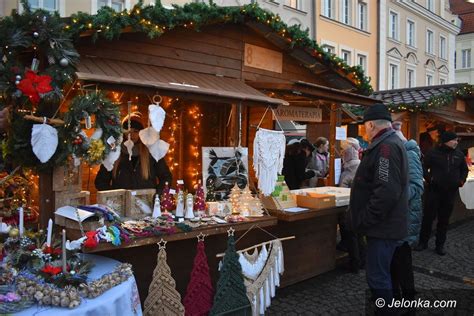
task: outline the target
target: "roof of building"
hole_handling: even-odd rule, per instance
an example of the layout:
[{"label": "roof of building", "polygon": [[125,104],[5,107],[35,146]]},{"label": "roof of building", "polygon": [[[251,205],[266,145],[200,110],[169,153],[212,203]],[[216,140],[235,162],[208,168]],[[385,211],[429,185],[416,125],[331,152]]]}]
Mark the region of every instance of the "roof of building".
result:
[{"label": "roof of building", "polygon": [[392,104],[396,105],[403,104],[422,104],[428,101],[433,97],[449,92],[453,92],[453,93],[463,86],[465,84],[450,84],[446,85],[429,86],[409,88],[390,90],[378,91],[372,94],[372,97],[382,101],[386,104]]},{"label": "roof of building", "polygon": [[450,5],[451,11],[455,14],[459,15],[459,17],[462,21],[461,30],[459,34],[474,33],[474,3],[466,0],[450,0]]}]

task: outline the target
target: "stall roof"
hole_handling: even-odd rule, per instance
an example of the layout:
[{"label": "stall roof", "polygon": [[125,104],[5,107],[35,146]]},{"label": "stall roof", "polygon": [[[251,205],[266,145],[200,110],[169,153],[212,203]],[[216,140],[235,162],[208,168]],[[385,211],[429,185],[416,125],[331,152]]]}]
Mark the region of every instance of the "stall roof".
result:
[{"label": "stall roof", "polygon": [[312,83],[301,81],[295,81],[293,82],[285,82],[281,83],[269,82],[246,82],[250,85],[255,88],[260,90],[291,93],[291,94],[307,96],[340,103],[346,103],[369,106],[381,101],[370,97],[327,87]]},{"label": "stall roof", "polygon": [[143,64],[136,62],[126,62],[87,56],[82,58],[76,73],[78,79],[95,82],[117,85],[125,85],[148,88],[151,88],[159,92],[166,92],[175,95],[185,95],[194,94],[209,97],[213,97],[213,100],[232,103],[237,102],[255,103],[266,104],[271,106],[288,105],[286,101],[279,99],[269,97],[253,88],[247,85],[242,81],[236,79],[193,72],[173,69]]},{"label": "stall roof", "polygon": [[386,104],[392,104],[396,105],[403,104],[422,104],[428,101],[433,97],[442,94],[449,92],[454,92],[458,89],[465,85],[461,83],[459,84],[451,84],[445,85],[429,86],[409,88],[390,90],[386,90],[374,92],[372,95],[373,98],[383,101]]}]

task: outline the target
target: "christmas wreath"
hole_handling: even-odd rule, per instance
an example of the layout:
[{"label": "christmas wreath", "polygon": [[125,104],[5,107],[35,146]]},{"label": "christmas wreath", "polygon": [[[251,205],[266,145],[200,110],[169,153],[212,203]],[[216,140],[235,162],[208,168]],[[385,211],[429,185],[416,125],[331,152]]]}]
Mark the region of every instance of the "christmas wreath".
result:
[{"label": "christmas wreath", "polygon": [[[101,93],[90,93],[92,94],[78,96],[74,98],[70,104],[69,109],[64,118],[65,124],[60,138],[65,146],[64,154],[68,155],[70,154],[77,159],[81,158],[85,160],[90,164],[100,164],[107,156],[110,152],[120,146],[122,139],[122,131],[119,108],[109,100]],[[92,117],[95,116],[95,131],[89,139],[82,127],[81,123],[84,119],[84,127],[89,130],[92,126]]]}]

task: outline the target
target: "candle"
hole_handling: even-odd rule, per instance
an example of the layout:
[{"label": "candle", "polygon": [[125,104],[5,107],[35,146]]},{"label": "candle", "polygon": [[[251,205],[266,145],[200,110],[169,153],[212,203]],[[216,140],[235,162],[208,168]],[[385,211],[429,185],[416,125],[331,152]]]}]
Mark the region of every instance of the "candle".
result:
[{"label": "candle", "polygon": [[53,223],[52,219],[49,219],[48,223],[47,234],[47,239],[46,243],[47,247],[51,247],[51,239],[52,235]]},{"label": "candle", "polygon": [[67,266],[66,261],[67,263],[66,252],[66,232],[64,228],[62,231],[62,267],[63,273],[66,273],[67,271]]},{"label": "candle", "polygon": [[19,234],[20,238],[23,237],[24,229],[24,212],[23,207],[20,207],[19,210]]}]

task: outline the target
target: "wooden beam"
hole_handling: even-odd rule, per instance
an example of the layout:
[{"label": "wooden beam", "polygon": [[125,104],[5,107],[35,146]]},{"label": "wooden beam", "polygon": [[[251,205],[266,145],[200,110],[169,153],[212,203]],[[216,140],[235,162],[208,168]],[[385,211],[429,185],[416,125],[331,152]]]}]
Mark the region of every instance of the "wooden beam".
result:
[{"label": "wooden beam", "polygon": [[[333,103],[330,108],[330,122],[329,145],[330,143],[329,149],[330,159],[329,164],[330,162],[329,171],[329,179],[328,183],[331,187],[335,185],[335,170],[334,165],[336,150],[336,127],[338,123],[338,112],[340,114],[340,108],[337,104]],[[339,121],[340,123],[340,116]]]},{"label": "wooden beam", "polygon": [[414,139],[418,144],[419,142],[419,134],[420,126],[420,113],[418,112],[414,112],[416,113],[410,113],[410,118],[409,125],[410,123],[409,130],[409,139]]}]

